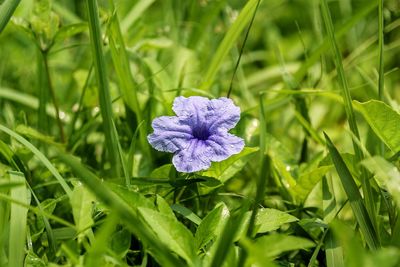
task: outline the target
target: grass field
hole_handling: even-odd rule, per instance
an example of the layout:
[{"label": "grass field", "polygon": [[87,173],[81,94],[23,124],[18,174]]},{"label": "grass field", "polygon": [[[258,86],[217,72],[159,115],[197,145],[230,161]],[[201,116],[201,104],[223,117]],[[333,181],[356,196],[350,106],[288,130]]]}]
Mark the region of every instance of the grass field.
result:
[{"label": "grass field", "polygon": [[[0,0],[0,267],[31,266],[169,266],[212,267],[259,266],[400,267],[400,2],[396,0],[117,0]],[[176,124],[161,125],[166,119]],[[192,139],[183,139],[187,130]]]}]

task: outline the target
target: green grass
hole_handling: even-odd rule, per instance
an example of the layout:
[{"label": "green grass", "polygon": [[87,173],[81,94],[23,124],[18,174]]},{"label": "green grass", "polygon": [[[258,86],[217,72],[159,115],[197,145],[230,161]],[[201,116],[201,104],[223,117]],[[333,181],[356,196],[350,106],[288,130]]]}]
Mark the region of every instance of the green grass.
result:
[{"label": "green grass", "polygon": [[[398,1],[312,0],[287,1],[231,0],[209,1],[168,0],[108,1],[27,0],[23,2],[4,0],[0,4],[0,266],[188,266],[192,267],[223,266],[328,266],[400,266],[400,108],[399,84],[400,22]],[[241,120],[231,132],[244,139],[246,146],[243,151],[221,162],[215,162],[205,171],[189,174],[177,172],[171,161],[172,154],[155,151],[146,140],[152,130],[151,122],[157,116],[173,116],[172,103],[178,95],[189,96],[198,95],[214,98],[229,96],[241,110]]]}]

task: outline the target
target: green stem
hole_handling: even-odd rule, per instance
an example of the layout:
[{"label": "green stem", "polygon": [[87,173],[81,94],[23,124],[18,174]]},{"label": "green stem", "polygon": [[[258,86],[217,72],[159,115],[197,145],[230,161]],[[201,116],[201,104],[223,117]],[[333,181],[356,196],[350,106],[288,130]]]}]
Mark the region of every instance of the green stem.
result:
[{"label": "green stem", "polygon": [[378,24],[379,52],[379,78],[378,85],[379,91],[378,89],[379,100],[383,100],[384,88],[384,60],[383,56],[384,48],[384,28],[383,7],[383,0],[379,0],[379,20]]},{"label": "green stem", "polygon": [[132,75],[129,61],[129,57],[127,53],[117,13],[115,9],[113,0],[109,0],[109,2],[113,15],[110,21],[108,37],[110,42],[110,50],[112,59],[114,63],[115,69],[124,101],[127,105],[135,114],[138,130],[141,148],[146,157],[151,158],[151,151],[147,139],[146,127],[140,128],[138,127],[144,120],[138,98],[137,90],[138,86]]},{"label": "green stem", "polygon": [[62,123],[60,116],[59,106],[58,103],[52,83],[50,73],[48,61],[48,56],[47,52],[42,52],[43,56],[44,68],[47,80],[48,86],[52,99],[53,104],[55,109],[55,113],[56,119],[60,134],[60,139],[63,144],[66,140]]},{"label": "green stem", "polygon": [[[383,56],[384,50],[384,28],[383,7],[383,0],[379,0],[378,15],[378,20],[379,20],[378,24],[379,56],[379,69],[378,88],[378,92],[379,100],[383,101],[384,95],[384,54]],[[383,142],[379,142],[379,150],[378,150],[381,155],[383,155],[385,150],[385,147]]]}]

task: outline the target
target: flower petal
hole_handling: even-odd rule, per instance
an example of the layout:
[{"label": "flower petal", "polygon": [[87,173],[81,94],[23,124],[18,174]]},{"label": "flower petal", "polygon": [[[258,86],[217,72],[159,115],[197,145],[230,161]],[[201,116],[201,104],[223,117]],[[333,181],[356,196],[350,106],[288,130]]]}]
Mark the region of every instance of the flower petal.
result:
[{"label": "flower petal", "polygon": [[159,151],[170,152],[172,153],[185,148],[188,146],[190,141],[193,137],[191,133],[191,128],[187,125],[181,123],[178,117],[174,116],[163,116],[153,119],[152,126],[155,132],[147,136],[149,142],[155,149]]},{"label": "flower petal", "polygon": [[209,156],[211,151],[209,147],[207,146],[203,140],[191,139],[189,146],[175,154],[172,160],[173,164],[177,170],[176,171],[189,173],[207,169],[211,166],[211,161]]},{"label": "flower petal", "polygon": [[220,129],[230,130],[236,125],[240,118],[240,108],[234,104],[230,98],[222,97],[218,99],[213,99],[208,102],[207,108],[208,112],[207,119],[209,131],[211,133],[216,133]]},{"label": "flower petal", "polygon": [[210,101],[209,99],[204,97],[198,96],[192,96],[187,98],[182,96],[180,96],[175,98],[173,105],[173,111],[179,116],[187,117],[188,116],[192,115],[196,115],[207,112],[207,106]]},{"label": "flower petal", "polygon": [[226,159],[234,154],[238,154],[244,147],[244,141],[243,139],[224,131],[221,131],[216,134],[211,135],[205,142],[207,146],[211,148],[211,153],[209,157],[211,161],[216,161],[218,162]]},{"label": "flower petal", "polygon": [[192,129],[207,124],[207,106],[210,100],[208,98],[197,96],[192,96],[188,98],[181,96],[175,98],[173,105],[173,110],[177,115],[182,122],[188,124]]}]

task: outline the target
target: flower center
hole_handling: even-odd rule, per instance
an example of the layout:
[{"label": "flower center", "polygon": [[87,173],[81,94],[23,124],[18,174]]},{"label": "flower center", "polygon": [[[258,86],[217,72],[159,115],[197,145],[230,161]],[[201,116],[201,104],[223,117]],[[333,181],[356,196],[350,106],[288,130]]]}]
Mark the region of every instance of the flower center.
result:
[{"label": "flower center", "polygon": [[210,135],[208,128],[203,125],[200,126],[196,127],[195,126],[192,130],[193,137],[199,140],[207,140]]}]

